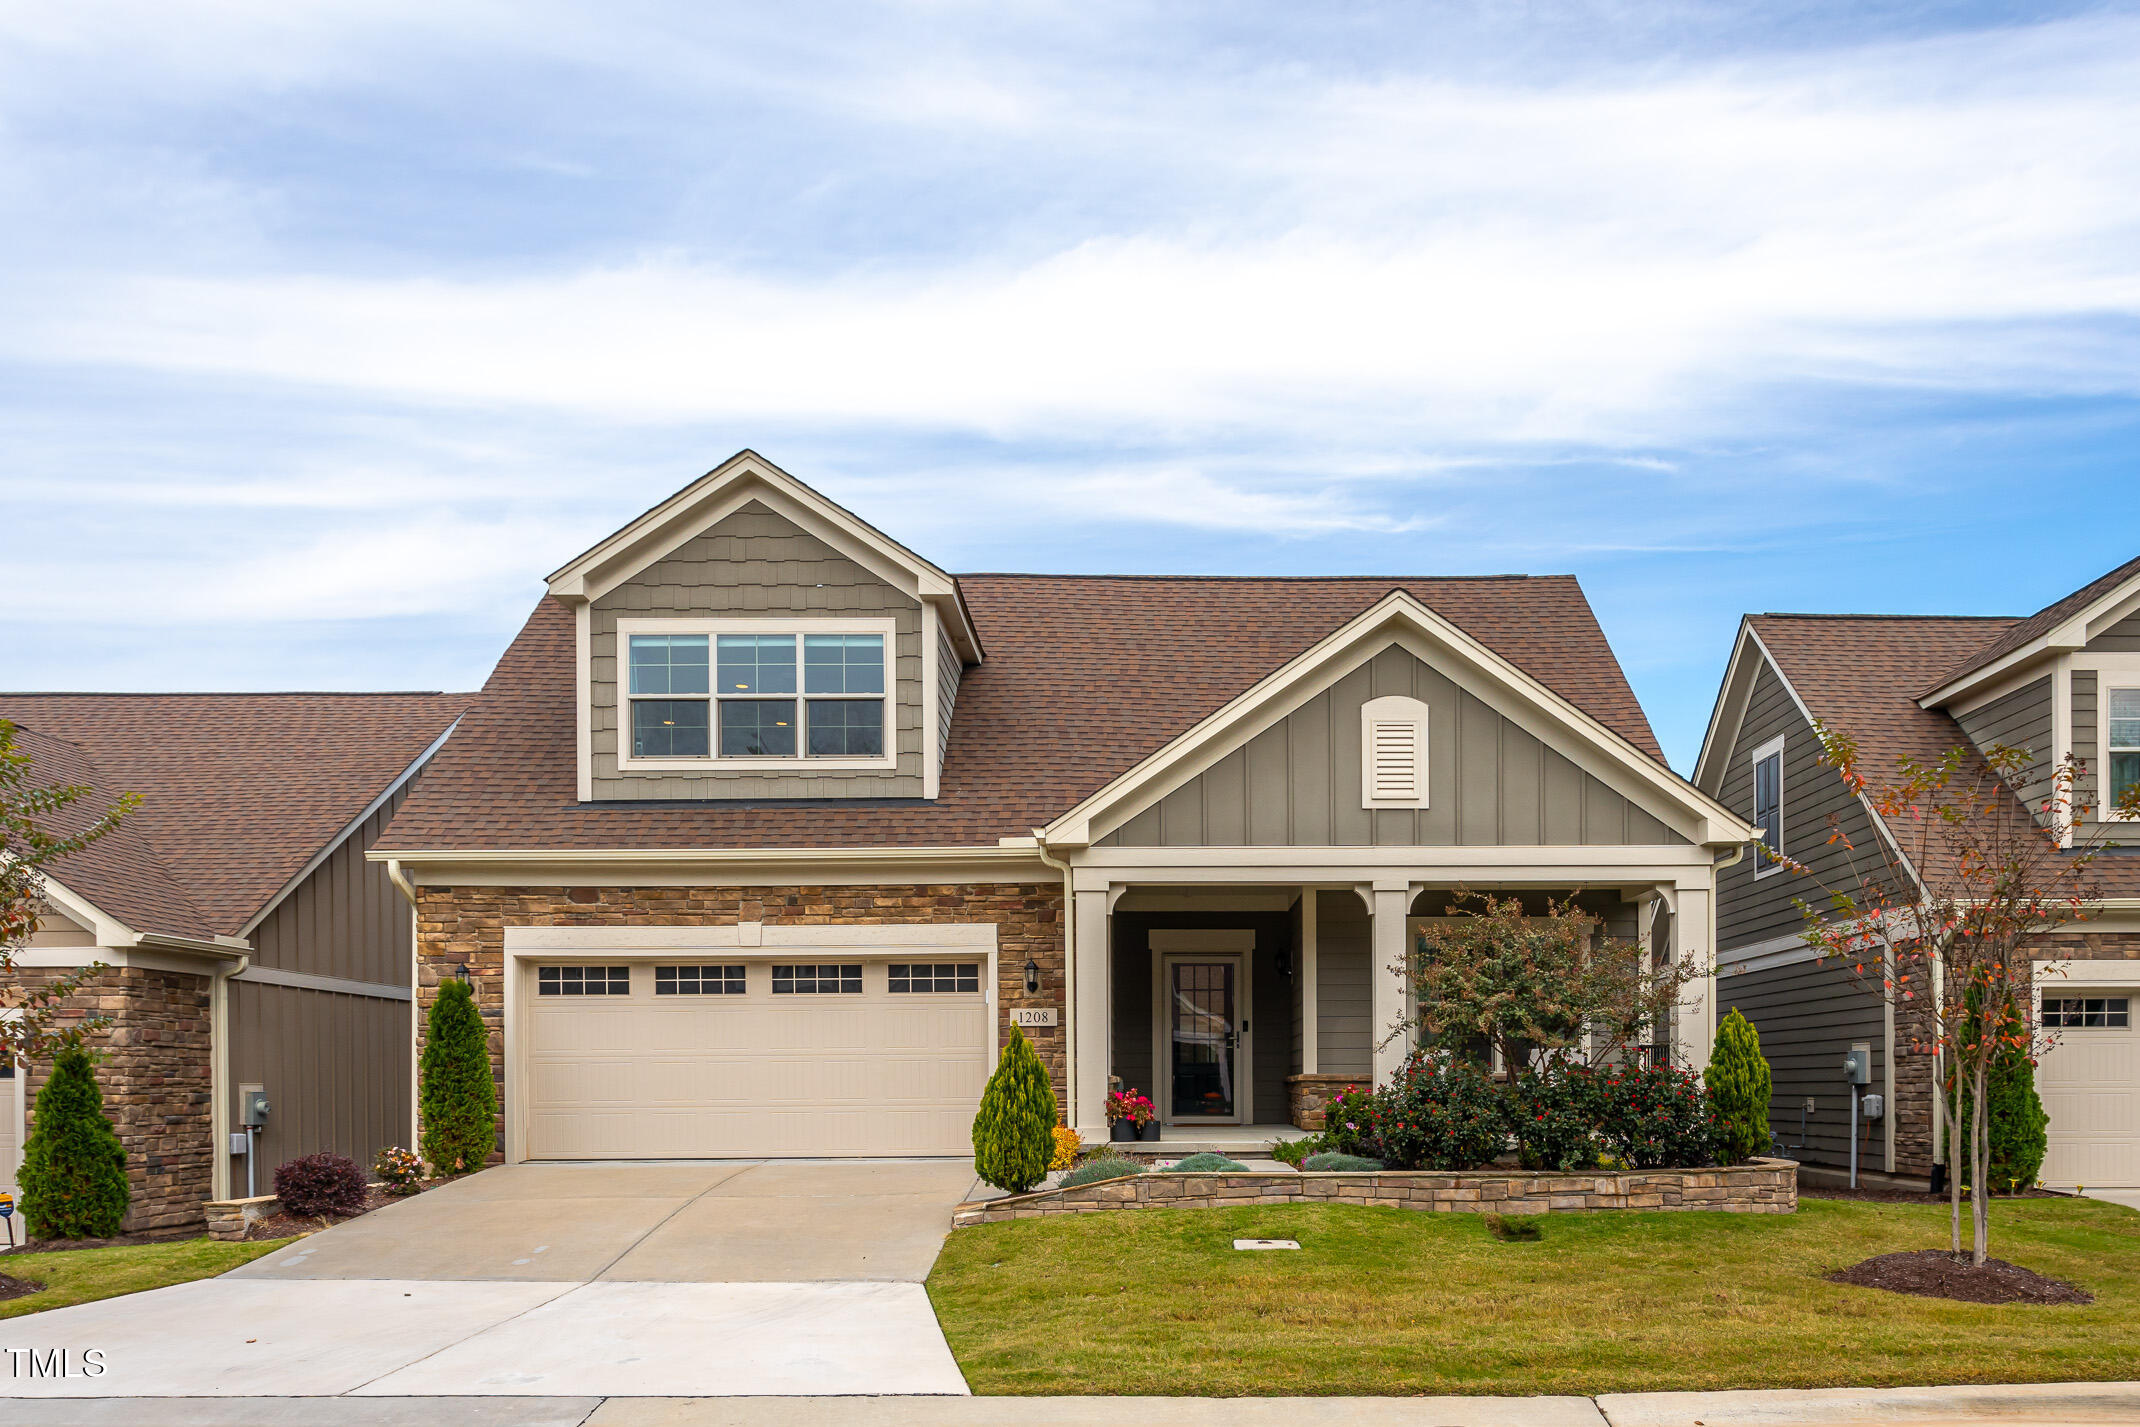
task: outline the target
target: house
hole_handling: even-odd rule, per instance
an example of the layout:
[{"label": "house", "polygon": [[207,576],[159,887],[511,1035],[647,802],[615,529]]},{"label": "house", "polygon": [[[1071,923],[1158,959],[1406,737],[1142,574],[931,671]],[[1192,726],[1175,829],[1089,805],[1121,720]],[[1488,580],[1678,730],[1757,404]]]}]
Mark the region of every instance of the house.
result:
[{"label": "house", "polygon": [[[33,783],[81,785],[91,793],[67,812],[79,827],[129,791],[142,801],[112,834],[47,870],[47,913],[18,958],[28,984],[48,984],[94,962],[105,968],[63,1006],[62,1025],[99,1012],[110,1024],[94,1041],[105,1105],[129,1154],[131,1232],[183,1231],[203,1223],[203,1202],[268,1187],[276,1164],[324,1149],[369,1162],[380,1146],[410,1141],[412,923],[383,868],[363,857],[472,696],[440,693],[110,694],[0,694],[0,718],[12,722]],[[0,1067],[0,1179],[12,1184],[44,1066]],[[270,1110],[257,1132],[244,1127],[243,1095],[264,1090]]]},{"label": "house", "polygon": [[[1858,848],[1871,849],[1878,813],[1818,761],[1815,719],[1859,741],[1868,773],[1887,777],[1905,755],[1931,760],[1958,746],[2025,748],[2037,758],[2012,791],[2025,807],[2040,810],[2051,795],[2050,770],[2068,753],[2085,769],[2075,790],[2081,839],[2114,841],[2116,798],[2140,777],[2140,560],[2132,561],[2026,618],[1762,614],[1743,619],[1695,773],[1698,786],[1759,827],[1766,844],[1812,870],[1803,877],[1757,855],[1724,870],[1719,886],[1717,1008],[1737,1007],[1757,1025],[1774,1074],[1772,1129],[1814,1166],[1848,1163],[1851,1094],[1838,1068],[1852,1047],[1868,1050],[1883,1117],[1858,1123],[1862,1167],[1921,1182],[1945,1156],[1932,1061],[1914,1004],[1869,991],[1841,964],[1819,961],[1800,939],[1799,899],[1822,900],[1816,885],[1850,885],[1844,844],[1829,840],[1832,826]],[[2110,849],[2091,866],[2103,914],[2052,936],[2039,963],[2042,1020],[2060,1039],[2038,1064],[2037,1085],[2050,1119],[2046,1184],[2140,1187],[2140,1039],[2131,1016],[2140,992],[2140,848]]]},{"label": "house", "polygon": [[[1100,1139],[1111,1084],[1151,1092],[1170,1136],[1251,1139],[1314,1116],[1332,1089],[1387,1073],[1402,1058],[1403,958],[1412,932],[1463,887],[1569,894],[1659,955],[1710,961],[1717,861],[1742,855],[1750,826],[1670,771],[1581,590],[1572,578],[1257,578],[952,575],[746,450],[562,566],[446,748],[370,850],[416,903],[419,1005],[447,978],[467,978],[492,1029],[504,1158],[966,1155],[978,1095],[1012,1026],[1024,1027],[1050,1070],[1069,1124]],[[1681,1056],[1705,1060],[1713,1018],[1706,983],[1669,1034]]]}]

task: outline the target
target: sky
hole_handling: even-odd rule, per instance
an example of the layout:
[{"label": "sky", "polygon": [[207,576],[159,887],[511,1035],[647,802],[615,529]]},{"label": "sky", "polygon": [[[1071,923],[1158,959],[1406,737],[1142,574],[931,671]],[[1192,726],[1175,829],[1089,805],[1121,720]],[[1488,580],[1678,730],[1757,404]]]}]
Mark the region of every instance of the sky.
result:
[{"label": "sky", "polygon": [[11,689],[476,688],[540,595],[547,571],[747,445],[952,571],[1578,575],[1675,767],[1690,770],[1743,611],[2029,613],[2140,550],[2140,7],[1913,3],[1115,3],[713,4],[0,0],[0,527],[9,579]]}]

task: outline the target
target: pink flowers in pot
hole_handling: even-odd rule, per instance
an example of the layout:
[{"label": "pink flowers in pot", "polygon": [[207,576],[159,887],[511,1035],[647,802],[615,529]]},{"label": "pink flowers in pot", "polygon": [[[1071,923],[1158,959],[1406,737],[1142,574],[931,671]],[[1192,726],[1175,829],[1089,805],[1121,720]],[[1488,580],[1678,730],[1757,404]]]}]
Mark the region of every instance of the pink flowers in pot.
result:
[{"label": "pink flowers in pot", "polygon": [[1125,1121],[1141,1129],[1155,1117],[1156,1107],[1151,1099],[1132,1087],[1126,1090],[1110,1092],[1107,1097],[1105,1111],[1109,1124]]}]

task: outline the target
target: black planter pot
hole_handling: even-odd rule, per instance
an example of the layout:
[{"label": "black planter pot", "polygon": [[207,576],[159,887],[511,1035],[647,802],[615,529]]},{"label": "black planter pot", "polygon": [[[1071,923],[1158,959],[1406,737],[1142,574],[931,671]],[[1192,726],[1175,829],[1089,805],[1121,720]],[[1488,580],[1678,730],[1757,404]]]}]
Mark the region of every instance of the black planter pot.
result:
[{"label": "black planter pot", "polygon": [[1110,1123],[1110,1140],[1114,1142],[1134,1142],[1137,1138],[1137,1128],[1128,1120],[1118,1120]]},{"label": "black planter pot", "polygon": [[1136,1136],[1138,1140],[1146,1142],[1158,1142],[1161,1138],[1161,1125],[1155,1118],[1138,1129]]}]

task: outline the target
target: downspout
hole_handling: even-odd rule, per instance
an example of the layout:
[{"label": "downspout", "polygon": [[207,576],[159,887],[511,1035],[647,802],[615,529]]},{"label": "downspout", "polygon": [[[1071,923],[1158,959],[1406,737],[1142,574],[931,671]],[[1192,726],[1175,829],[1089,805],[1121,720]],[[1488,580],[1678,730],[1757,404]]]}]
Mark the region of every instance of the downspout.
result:
[{"label": "downspout", "polygon": [[232,1197],[232,1174],[228,1149],[229,1141],[230,1045],[228,980],[249,968],[251,955],[249,951],[239,954],[234,962],[216,970],[211,981],[211,1131],[213,1151],[211,1183],[211,1199],[227,1200]]},{"label": "downspout", "polygon": [[1040,860],[1061,872],[1063,893],[1063,934],[1065,970],[1065,1004],[1062,1019],[1066,1070],[1064,1123],[1075,1128],[1079,1111],[1078,1082],[1081,1071],[1076,1053],[1077,959],[1075,949],[1076,908],[1071,866],[1049,852],[1044,830],[1035,827],[1033,834]]}]

